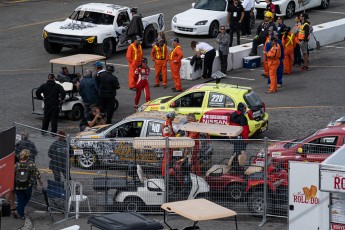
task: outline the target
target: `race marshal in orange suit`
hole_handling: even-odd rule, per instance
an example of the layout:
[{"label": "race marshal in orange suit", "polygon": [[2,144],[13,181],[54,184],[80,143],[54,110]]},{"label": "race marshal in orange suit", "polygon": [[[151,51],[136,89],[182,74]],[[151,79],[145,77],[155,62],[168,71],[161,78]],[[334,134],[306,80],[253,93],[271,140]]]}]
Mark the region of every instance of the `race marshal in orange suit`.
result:
[{"label": "race marshal in orange suit", "polygon": [[141,63],[143,56],[143,52],[141,44],[142,38],[138,36],[136,36],[134,41],[130,44],[127,50],[126,57],[129,64],[129,68],[128,77],[129,88],[132,90],[136,90],[135,87],[138,80],[138,75],[135,74],[135,70],[138,68]]},{"label": "race marshal in orange suit", "polygon": [[183,54],[182,49],[179,43],[179,39],[177,38],[173,38],[172,41],[173,49],[170,54],[169,57],[170,64],[172,76],[174,83],[174,87],[171,89],[175,92],[182,92],[181,78],[180,75],[181,61],[183,57]]},{"label": "race marshal in orange suit", "polygon": [[167,63],[169,55],[168,52],[167,46],[164,42],[164,40],[160,37],[158,37],[157,40],[156,44],[153,45],[151,53],[151,58],[154,62],[155,74],[155,83],[154,87],[159,87],[159,77],[161,73],[162,75],[163,83],[163,87],[166,88],[167,86]]},{"label": "race marshal in orange suit", "polygon": [[[175,112],[168,112],[166,116],[167,118],[165,122],[163,123],[162,128],[162,136],[165,137],[175,137],[175,133],[173,129],[173,125],[172,123],[176,116]],[[167,164],[167,156],[166,149],[164,149],[164,154],[162,162],[162,169],[161,167],[162,176],[165,176],[165,168]],[[173,161],[172,160],[172,155],[170,150],[169,158],[169,162]]]}]

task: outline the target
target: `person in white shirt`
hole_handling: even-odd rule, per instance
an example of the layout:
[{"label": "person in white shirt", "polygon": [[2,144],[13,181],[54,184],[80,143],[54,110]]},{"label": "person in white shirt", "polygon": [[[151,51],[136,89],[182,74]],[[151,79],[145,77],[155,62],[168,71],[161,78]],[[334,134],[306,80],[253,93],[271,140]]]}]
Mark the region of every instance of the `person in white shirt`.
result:
[{"label": "person in white shirt", "polygon": [[244,0],[242,3],[242,5],[244,9],[244,17],[242,25],[242,36],[249,36],[251,35],[250,20],[251,18],[254,14],[255,0]]},{"label": "person in white shirt", "polygon": [[202,77],[205,79],[207,78],[211,78],[212,72],[212,67],[214,59],[216,55],[216,51],[215,51],[214,47],[213,47],[207,43],[203,42],[199,42],[193,41],[191,43],[191,48],[196,51],[196,57],[199,58],[200,58],[203,53],[204,55],[204,65]]}]

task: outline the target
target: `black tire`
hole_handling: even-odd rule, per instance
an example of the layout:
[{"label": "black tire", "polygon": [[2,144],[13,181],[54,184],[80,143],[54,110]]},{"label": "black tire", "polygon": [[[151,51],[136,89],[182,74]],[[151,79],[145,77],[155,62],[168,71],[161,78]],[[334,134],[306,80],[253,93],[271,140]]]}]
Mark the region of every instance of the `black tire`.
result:
[{"label": "black tire", "polygon": [[296,8],[295,4],[292,0],[291,3],[290,1],[286,8],[286,16],[284,17],[288,18],[292,18],[294,16]]},{"label": "black tire", "polygon": [[263,213],[264,203],[264,196],[263,191],[258,191],[251,193],[248,198],[247,205],[248,210],[250,213],[257,214],[261,214]]},{"label": "black tire", "polygon": [[256,20],[254,15],[250,17],[250,29],[254,29],[255,28],[255,24]]},{"label": "black tire", "polygon": [[44,39],[44,47],[47,52],[53,54],[59,53],[62,50],[63,46],[59,44],[55,43],[52,43],[50,42],[46,39]]},{"label": "black tire", "polygon": [[245,189],[241,184],[229,184],[226,189],[227,193],[227,197],[228,197],[233,201],[239,201],[244,199]]},{"label": "black tire", "polygon": [[83,152],[83,154],[78,157],[78,163],[82,169],[86,169],[91,170],[97,167],[97,163],[98,163],[97,159],[97,155],[91,150],[87,149],[84,149]]},{"label": "black tire", "polygon": [[145,29],[143,39],[143,46],[147,48],[148,47],[152,47],[152,45],[155,41],[157,37],[157,32],[155,28],[154,29],[153,25],[148,25]]},{"label": "black tire", "polygon": [[84,107],[80,104],[75,104],[72,108],[72,110],[68,112],[68,115],[69,119],[74,120],[72,121],[77,121],[82,119],[84,115]]},{"label": "black tire", "polygon": [[327,9],[329,6],[330,0],[322,0],[320,7],[322,9]]},{"label": "black tire", "polygon": [[217,21],[213,21],[210,25],[209,30],[209,34],[208,32],[209,37],[213,38],[217,37],[217,36],[219,32],[219,23]]},{"label": "black tire", "polygon": [[145,203],[138,197],[129,197],[125,199],[123,203],[123,211],[130,212],[137,212],[144,209],[145,205]]},{"label": "black tire", "polygon": [[117,99],[115,98],[114,112],[118,109],[119,105],[119,103]]},{"label": "black tire", "polygon": [[113,53],[115,49],[115,45],[112,39],[111,38],[107,38],[103,40],[103,43],[99,44],[95,44],[93,48],[94,53],[100,55],[107,57],[105,58],[110,58]]}]

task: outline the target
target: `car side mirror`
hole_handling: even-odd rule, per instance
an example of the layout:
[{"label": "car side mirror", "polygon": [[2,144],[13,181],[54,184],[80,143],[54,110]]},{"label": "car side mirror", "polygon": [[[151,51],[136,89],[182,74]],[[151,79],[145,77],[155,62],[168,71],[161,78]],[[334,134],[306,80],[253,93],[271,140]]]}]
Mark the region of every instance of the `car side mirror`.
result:
[{"label": "car side mirror", "polygon": [[194,8],[195,4],[196,3],[192,3],[192,8]]},{"label": "car side mirror", "polygon": [[297,153],[302,154],[303,152],[303,147],[302,149],[301,147],[297,149]]},{"label": "car side mirror", "polygon": [[170,104],[170,108],[175,108],[175,102],[173,102]]}]

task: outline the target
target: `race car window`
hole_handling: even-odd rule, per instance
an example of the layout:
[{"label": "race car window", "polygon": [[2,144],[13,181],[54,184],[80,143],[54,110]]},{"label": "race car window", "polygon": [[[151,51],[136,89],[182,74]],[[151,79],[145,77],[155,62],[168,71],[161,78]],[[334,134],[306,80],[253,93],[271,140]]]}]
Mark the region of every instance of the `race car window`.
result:
[{"label": "race car window", "polygon": [[107,134],[106,133],[106,138],[125,137],[140,137],[141,132],[144,121],[131,121],[126,123],[125,123],[117,127],[112,130]]},{"label": "race car window", "polygon": [[195,4],[194,8],[197,9],[207,10],[218,11],[224,11],[226,7],[226,1],[224,0],[200,0]]},{"label": "race car window", "polygon": [[303,153],[318,154],[331,154],[336,151],[336,146],[338,137],[336,136],[326,136],[328,137],[323,137],[315,139],[311,141],[307,144],[303,145],[302,150],[303,148]]},{"label": "race car window", "polygon": [[148,124],[147,132],[146,136],[162,136],[162,124],[158,122],[156,122],[150,121]]},{"label": "race car window", "polygon": [[205,92],[192,92],[194,93],[187,94],[181,97],[175,101],[175,107],[194,107],[198,108],[203,106],[202,105],[204,98]]},{"label": "race car window", "polygon": [[111,25],[112,25],[114,21],[114,17],[113,15],[105,14],[97,12],[87,11],[74,11],[70,16],[69,18],[73,20],[84,22],[88,22],[96,24]]},{"label": "race car window", "polygon": [[124,11],[120,12],[118,16],[116,21],[118,26],[121,27],[119,26],[124,26],[129,25],[130,22],[129,17],[127,11]]},{"label": "race car window", "polygon": [[208,107],[211,108],[234,108],[235,104],[233,100],[230,97],[223,94],[211,92],[209,96],[208,103]]}]

